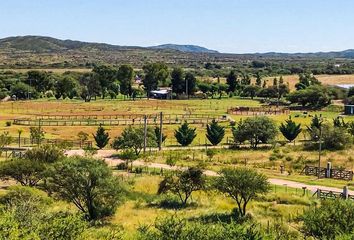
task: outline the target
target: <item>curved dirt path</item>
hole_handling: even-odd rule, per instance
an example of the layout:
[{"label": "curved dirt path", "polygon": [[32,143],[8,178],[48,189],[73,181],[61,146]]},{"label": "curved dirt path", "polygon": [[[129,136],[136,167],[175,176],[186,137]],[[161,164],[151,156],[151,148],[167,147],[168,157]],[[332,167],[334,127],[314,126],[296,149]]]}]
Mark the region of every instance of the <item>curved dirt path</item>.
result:
[{"label": "curved dirt path", "polygon": [[[317,189],[326,190],[324,191],[342,192],[343,189],[332,187],[317,185],[311,185],[294,181],[287,180],[274,178],[268,178],[269,182],[272,184],[280,186],[287,186],[291,188],[296,188],[301,189],[305,187],[313,193],[317,191]],[[95,157],[102,158],[106,161],[108,165],[114,166],[125,161],[111,156],[117,152],[114,150],[99,150],[95,156]],[[134,167],[135,166],[148,167],[161,169],[172,170],[183,170],[187,168],[185,167],[171,166],[166,164],[149,162],[145,162],[137,160],[133,162]],[[71,156],[78,155],[83,156],[85,151],[81,150],[69,150],[65,152],[67,156]],[[204,170],[204,174],[208,176],[218,176],[217,172],[209,170]],[[354,191],[349,190],[349,195],[354,195]]]}]

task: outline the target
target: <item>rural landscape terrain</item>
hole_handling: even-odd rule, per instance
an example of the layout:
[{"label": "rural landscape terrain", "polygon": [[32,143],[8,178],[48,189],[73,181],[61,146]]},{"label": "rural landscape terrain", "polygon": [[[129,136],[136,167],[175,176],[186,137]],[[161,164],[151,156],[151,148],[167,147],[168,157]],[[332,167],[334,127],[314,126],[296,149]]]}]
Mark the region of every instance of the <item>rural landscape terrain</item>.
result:
[{"label": "rural landscape terrain", "polygon": [[354,239],[354,50],[310,53],[266,53],[238,54],[224,53],[194,45],[163,44],[149,47],[121,46],[102,43],[86,42],[31,35],[0,38],[0,239],[136,239],[147,240],[282,239]]}]

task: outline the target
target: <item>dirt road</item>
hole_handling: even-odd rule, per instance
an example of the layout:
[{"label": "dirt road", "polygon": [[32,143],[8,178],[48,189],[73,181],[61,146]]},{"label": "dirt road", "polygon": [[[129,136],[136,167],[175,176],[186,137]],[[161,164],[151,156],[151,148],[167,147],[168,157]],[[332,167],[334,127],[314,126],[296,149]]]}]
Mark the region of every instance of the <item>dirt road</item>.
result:
[{"label": "dirt road", "polygon": [[[319,189],[327,191],[342,192],[344,189],[337,188],[318,185],[311,185],[298,182],[281,179],[270,178],[268,179],[271,184],[282,186],[287,186],[291,188],[296,188],[301,189],[305,187],[312,192],[316,192],[318,188]],[[115,166],[120,163],[125,162],[117,158],[112,157],[112,155],[117,152],[114,150],[99,150],[95,156],[96,157],[105,159],[108,165]],[[166,164],[138,161],[138,160],[133,162],[133,166],[142,166],[146,167],[162,169],[171,170],[184,170],[185,168],[174,166],[173,167]],[[65,152],[68,156],[79,155],[84,155],[84,150],[70,150]],[[216,171],[207,170],[203,173],[208,176],[217,176],[218,174]],[[354,191],[349,191],[349,195],[354,195]]]}]

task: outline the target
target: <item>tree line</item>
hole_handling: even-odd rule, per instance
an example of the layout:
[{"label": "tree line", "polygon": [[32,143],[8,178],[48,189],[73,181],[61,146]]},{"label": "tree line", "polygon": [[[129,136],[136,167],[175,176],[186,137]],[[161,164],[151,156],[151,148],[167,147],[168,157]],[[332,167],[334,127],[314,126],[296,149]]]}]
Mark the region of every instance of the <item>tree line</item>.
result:
[{"label": "tree line", "polygon": [[[302,127],[300,123],[293,121],[291,117],[279,126],[271,119],[265,116],[261,116],[251,117],[231,123],[231,131],[233,139],[227,143],[234,147],[238,147],[242,144],[248,144],[251,148],[255,149],[261,144],[274,144],[280,132],[284,139],[290,143],[295,142],[301,132],[306,132],[309,138],[303,147],[308,148],[316,149],[321,134],[322,148],[332,150],[341,150],[350,146],[353,141],[354,133],[354,121],[347,122],[341,117],[337,117],[330,121],[326,120],[321,116],[316,115],[312,117],[310,125]],[[146,128],[146,140],[145,137],[145,131],[144,127],[137,127],[129,126],[123,130],[121,134],[113,139],[111,143],[111,147],[117,150],[121,150],[126,153],[132,153],[139,156],[144,147],[157,147],[161,144],[167,139],[166,135],[162,134],[162,143],[160,141],[160,129],[157,125],[155,128],[149,127]],[[214,119],[205,127],[205,137],[213,147],[220,144],[224,139],[226,131],[226,126],[223,126]],[[174,137],[180,146],[189,146],[197,136],[196,128],[192,127],[185,121],[174,132]],[[97,147],[101,149],[105,147],[109,142],[110,136],[101,125],[94,136]]]}]

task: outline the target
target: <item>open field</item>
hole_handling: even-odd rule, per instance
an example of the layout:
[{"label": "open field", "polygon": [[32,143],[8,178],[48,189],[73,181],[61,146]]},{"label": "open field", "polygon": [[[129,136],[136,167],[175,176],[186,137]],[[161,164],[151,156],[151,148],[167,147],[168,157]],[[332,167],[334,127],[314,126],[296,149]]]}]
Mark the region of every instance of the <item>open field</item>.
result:
[{"label": "open field", "polygon": [[[305,195],[300,187],[294,188],[282,184],[282,180],[286,180],[313,186],[330,187],[341,189],[345,186],[349,186],[349,190],[354,190],[354,181],[323,179],[318,180],[315,176],[305,176],[300,174],[305,165],[317,165],[318,157],[318,151],[306,151],[299,145],[300,141],[309,137],[302,133],[295,144],[280,144],[263,146],[256,150],[250,149],[248,145],[244,145],[237,149],[227,149],[217,148],[212,150],[212,156],[208,150],[209,146],[201,146],[207,143],[205,135],[206,124],[190,124],[197,129],[197,137],[189,148],[180,150],[174,136],[174,131],[179,125],[164,125],[164,132],[167,136],[163,151],[159,152],[148,149],[147,153],[140,155],[136,161],[143,164],[134,166],[149,169],[142,174],[129,173],[116,170],[117,163],[113,158],[118,156],[114,151],[110,166],[114,168],[114,174],[119,175],[130,184],[130,191],[123,204],[119,206],[114,215],[105,220],[107,224],[90,229],[85,235],[85,239],[97,239],[96,233],[112,227],[122,226],[124,230],[124,239],[137,239],[138,228],[143,225],[152,225],[156,220],[175,215],[189,221],[206,221],[210,224],[230,220],[232,212],[236,205],[230,198],[213,190],[194,192],[189,203],[186,208],[178,208],[166,206],[166,202],[176,203],[176,197],[169,194],[165,195],[157,195],[157,189],[162,178],[160,168],[154,169],[152,174],[148,165],[162,164],[166,167],[167,159],[176,159],[176,167],[185,167],[196,166],[214,173],[228,167],[239,167],[246,166],[264,174],[269,178],[281,182],[271,186],[269,194],[259,196],[249,204],[248,211],[261,229],[276,229],[280,225],[286,227],[291,234],[300,234],[301,223],[296,219],[305,211],[318,205],[321,202],[306,189]],[[113,100],[99,100],[88,103],[77,100],[64,100],[44,99],[32,101],[0,102],[0,132],[8,131],[12,137],[17,137],[19,128],[24,130],[22,137],[29,137],[29,126],[16,125],[7,123],[17,118],[28,118],[35,119],[43,115],[62,117],[71,115],[96,116],[101,118],[108,114],[156,114],[162,111],[165,114],[203,114],[216,117],[227,115],[227,119],[238,120],[253,116],[227,114],[227,108],[238,106],[260,106],[259,101],[255,100],[236,98],[222,98],[224,99],[158,100],[152,100],[140,99],[135,101]],[[92,134],[96,132],[98,126],[70,126],[44,126],[45,138],[75,140],[80,130],[89,133],[89,140],[93,141]],[[332,162],[334,168],[354,169],[353,148],[341,151],[323,151],[322,156],[321,166],[325,166],[328,161]],[[292,119],[306,128],[315,114],[321,114],[329,124],[334,118],[341,114],[339,106],[326,108],[322,111],[310,112],[291,112]],[[112,138],[120,134],[126,126],[104,126]],[[75,211],[73,204],[57,201],[50,207],[54,209],[68,209]],[[227,129],[223,143],[228,139],[232,140],[232,127],[229,121],[220,123]],[[277,125],[289,118],[287,114],[269,116]],[[14,182],[0,182],[0,189],[16,184]],[[354,117],[345,117],[345,121],[353,121]],[[285,168],[285,173],[279,171],[282,164]],[[279,133],[277,140],[285,140]],[[5,194],[7,190],[0,190],[0,195]],[[162,174],[165,174],[172,170],[165,169]],[[3,154],[0,161],[5,160]]]},{"label": "open field", "polygon": [[[17,129],[24,129],[23,137],[29,137],[29,126],[13,125],[7,127],[5,123],[17,118],[36,118],[37,115],[53,115],[57,116],[68,115],[98,115],[96,116],[111,114],[157,114],[162,111],[165,114],[205,114],[211,116],[219,116],[227,115],[232,119],[237,121],[253,115],[244,116],[242,115],[228,115],[227,109],[238,106],[260,106],[259,102],[255,100],[234,98],[225,98],[221,99],[214,99],[166,100],[138,100],[134,101],[112,100],[99,100],[86,103],[79,100],[47,100],[47,99],[28,101],[8,102],[0,102],[0,131],[9,131],[12,136],[17,136]],[[46,138],[76,139],[77,133],[81,131],[92,133],[96,132],[97,126],[49,126],[43,128],[46,133]],[[291,115],[294,120],[304,126],[309,124],[312,116],[321,114],[329,122],[340,114],[340,112],[330,111],[304,112],[292,112]],[[178,125],[165,125],[164,130],[168,137],[166,144],[175,145],[173,134]],[[196,125],[198,136],[194,143],[195,144],[205,143],[205,123]],[[126,126],[106,126],[107,129],[111,136],[117,136]],[[273,119],[279,124],[289,118],[288,115],[283,114],[281,115],[270,115],[269,117]],[[222,124],[227,127],[227,136],[231,137],[231,126],[227,123]],[[346,117],[347,121],[354,120],[354,117]],[[299,138],[304,140],[304,135]]]},{"label": "open field", "polygon": [[[134,183],[133,189],[134,193],[134,199],[128,201],[118,209],[111,221],[114,224],[122,224],[127,234],[127,239],[136,239],[136,230],[140,225],[148,223],[153,224],[156,218],[161,218],[175,214],[180,217],[191,219],[207,218],[207,216],[229,214],[235,206],[235,203],[228,198],[214,192],[196,192],[192,197],[192,201],[191,205],[184,209],[178,210],[160,207],[159,204],[165,197],[156,195],[158,185],[162,178],[158,176],[139,176],[133,177]],[[249,207],[251,214],[257,219],[262,219],[259,223],[265,226],[270,222],[270,224],[280,221],[287,222],[289,225],[296,226],[295,217],[317,202],[309,193],[302,197],[302,191],[290,188],[278,186],[272,186],[270,193],[251,203]]]},{"label": "open field", "polygon": [[[354,74],[350,75],[315,75],[315,76],[322,84],[327,85],[347,84],[354,84]],[[295,88],[295,84],[298,83],[299,77],[298,75],[287,75],[283,77],[285,83],[289,83],[290,90],[294,90]],[[274,77],[267,77],[266,79],[268,80],[268,84],[272,84]]]},{"label": "open field", "polygon": [[[322,84],[327,85],[348,84],[354,84],[354,74],[349,74],[345,75],[315,75],[315,76]],[[295,90],[295,85],[299,80],[299,76],[297,75],[284,75],[283,78],[285,83],[288,83],[289,85],[290,90]],[[199,77],[200,82],[201,81],[208,82],[213,82],[215,83],[219,81],[221,83],[226,83],[226,78],[224,77],[218,77],[220,78],[212,77]],[[273,84],[273,82],[274,76],[270,77],[265,77],[264,79],[268,81],[268,86]],[[252,80],[253,84],[255,82],[255,78],[253,76]],[[279,79],[280,76],[275,76]]]}]

